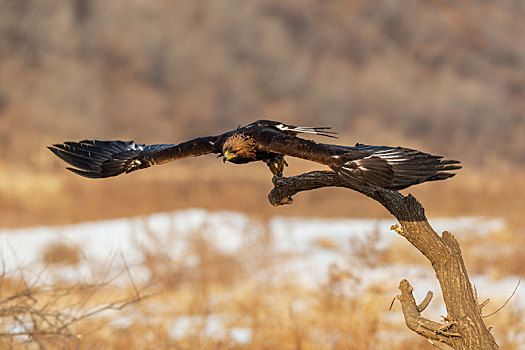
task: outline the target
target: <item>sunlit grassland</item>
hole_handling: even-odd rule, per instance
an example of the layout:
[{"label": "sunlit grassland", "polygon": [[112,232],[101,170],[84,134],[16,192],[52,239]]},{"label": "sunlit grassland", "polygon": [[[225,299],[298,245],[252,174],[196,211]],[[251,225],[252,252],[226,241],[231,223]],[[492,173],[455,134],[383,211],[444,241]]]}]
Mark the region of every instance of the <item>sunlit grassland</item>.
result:
[{"label": "sunlit grassland", "polygon": [[[416,299],[422,298],[429,287],[437,294],[425,316],[437,320],[445,313],[437,286],[427,282],[433,280],[433,271],[408,243],[395,235],[388,247],[380,243],[383,236],[375,231],[349,237],[345,245],[330,229],[305,245],[307,265],[298,264],[303,253],[282,251],[275,246],[277,238],[263,219],[263,230],[252,230],[249,223],[238,244],[227,244],[229,228],[218,223],[215,229],[209,225],[181,236],[177,231],[163,232],[144,222],[149,240],[135,242],[140,258],[131,253],[110,255],[104,262],[92,260],[86,251],[72,243],[73,233],[62,232],[62,240],[45,244],[36,256],[38,263],[3,272],[0,285],[1,333],[0,341],[3,348],[157,349],[396,349],[433,348],[428,342],[406,329],[398,303],[389,311],[400,278],[408,277],[414,286]],[[464,228],[456,232],[480,299],[491,298],[485,313],[493,311],[507,299],[522,272],[523,258],[519,248],[519,232],[508,224],[486,233],[483,227]],[[522,293],[521,289],[506,307],[486,320],[503,349],[519,349],[525,333]],[[319,269],[306,270],[319,256],[308,255],[311,250],[322,256],[336,254],[341,257],[319,276]],[[93,273],[82,276],[63,271],[79,271],[87,264]],[[233,213],[221,212],[215,216],[239,219]],[[391,270],[391,275],[381,273],[379,280],[374,273]],[[300,231],[288,233],[300,240]],[[102,235],[93,238],[104,244]],[[304,284],[304,277],[310,275],[309,283]]]},{"label": "sunlit grassland", "polygon": [[[297,194],[293,205],[274,208],[268,203],[267,194],[272,188],[271,175],[264,164],[251,164],[243,166],[221,163],[211,156],[200,159],[185,160],[116,178],[101,180],[84,179],[64,171],[58,162],[53,169],[36,172],[9,166],[0,168],[0,209],[3,213],[0,223],[2,227],[20,227],[47,224],[60,224],[132,216],[193,207],[215,210],[230,210],[242,212],[259,217],[271,217],[276,215],[293,216],[337,217],[388,217],[386,210],[376,203],[352,191],[328,188]],[[414,194],[424,205],[430,216],[451,217],[460,215],[479,216],[501,216],[517,224],[523,224],[522,209],[524,205],[525,176],[519,167],[511,168],[496,163],[495,168],[473,169],[466,167],[459,172],[457,176],[445,182],[429,183],[411,188],[402,192]],[[290,167],[286,171],[287,176],[322,167],[290,159]]]}]

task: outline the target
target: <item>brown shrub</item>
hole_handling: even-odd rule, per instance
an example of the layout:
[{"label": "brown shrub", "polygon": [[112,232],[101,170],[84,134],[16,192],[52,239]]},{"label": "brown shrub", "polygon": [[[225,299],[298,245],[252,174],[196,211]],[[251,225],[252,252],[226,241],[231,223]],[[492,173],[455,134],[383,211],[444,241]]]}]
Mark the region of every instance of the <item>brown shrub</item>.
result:
[{"label": "brown shrub", "polygon": [[41,261],[46,265],[77,265],[80,261],[82,257],[82,253],[79,247],[73,246],[66,243],[60,242],[54,242],[45,247],[43,251]]}]

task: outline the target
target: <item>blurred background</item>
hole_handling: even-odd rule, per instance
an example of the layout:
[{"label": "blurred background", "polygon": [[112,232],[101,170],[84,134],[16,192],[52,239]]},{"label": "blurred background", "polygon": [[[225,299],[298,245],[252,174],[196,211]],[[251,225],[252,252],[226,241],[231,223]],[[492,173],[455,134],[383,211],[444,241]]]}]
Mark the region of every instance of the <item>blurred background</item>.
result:
[{"label": "blurred background", "polygon": [[[522,20],[525,8],[521,1],[475,3],[399,1],[286,1],[216,1],[194,2],[172,1],[55,1],[5,0],[0,6],[0,150],[1,188],[0,206],[3,225],[14,226],[69,222],[106,217],[117,217],[192,206],[232,209],[268,214],[305,213],[311,209],[311,200],[321,200],[314,213],[350,216],[386,215],[382,209],[370,211],[369,201],[341,190],[300,195],[293,207],[274,209],[266,202],[266,193],[271,187],[267,170],[259,164],[237,167],[208,157],[186,160],[142,173],[135,173],[123,178],[93,182],[71,176],[44,146],[57,142],[89,138],[134,140],[140,143],[175,143],[199,136],[217,134],[262,118],[277,120],[298,125],[329,125],[340,133],[340,144],[364,143],[407,146],[461,160],[465,167],[454,180],[413,189],[438,215],[506,213],[518,204],[516,193],[524,189],[522,172],[525,159],[525,24]],[[302,171],[303,162],[287,169],[288,174]],[[341,204],[327,208],[330,195]]]},{"label": "blurred background", "polygon": [[[54,0],[2,0],[0,4],[0,228],[68,224],[195,208],[211,211],[234,211],[263,222],[273,217],[366,218],[389,218],[387,211],[365,197],[340,189],[324,189],[296,195],[293,206],[273,208],[265,197],[272,187],[270,174],[264,164],[235,166],[206,155],[104,181],[82,179],[64,170],[64,165],[46,149],[47,145],[68,140],[93,139],[132,139],[138,143],[176,143],[195,137],[218,134],[261,118],[306,126],[331,126],[340,133],[338,143],[350,145],[357,143],[410,147],[462,161],[464,169],[447,182],[430,183],[409,189],[426,207],[428,217],[499,217],[506,222],[493,236],[485,236],[487,246],[501,244],[501,248],[471,254],[470,268],[485,274],[491,265],[498,276],[524,276],[519,248],[524,246],[525,217],[525,35],[525,2],[518,0],[475,2],[443,1],[284,1]],[[285,176],[319,168],[306,162],[291,160]],[[291,349],[305,331],[301,327],[290,330]],[[472,239],[473,250],[480,241]]]}]

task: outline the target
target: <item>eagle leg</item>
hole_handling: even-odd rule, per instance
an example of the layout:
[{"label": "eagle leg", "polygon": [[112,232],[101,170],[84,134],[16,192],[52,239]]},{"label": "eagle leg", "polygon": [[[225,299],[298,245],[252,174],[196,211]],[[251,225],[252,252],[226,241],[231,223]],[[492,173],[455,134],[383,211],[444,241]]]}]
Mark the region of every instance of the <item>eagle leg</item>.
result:
[{"label": "eagle leg", "polygon": [[282,170],[280,173],[276,165],[273,161],[268,161],[267,164],[269,168],[273,175],[273,176],[282,177]]},{"label": "eagle leg", "polygon": [[274,158],[266,160],[266,163],[268,166],[273,175],[274,176],[278,177],[282,177],[283,175],[283,171],[285,166],[288,166],[287,162],[285,161],[283,155],[279,155]]},{"label": "eagle leg", "polygon": [[276,160],[277,164],[278,175],[279,173],[281,177],[282,176],[284,169],[285,166],[288,166],[288,164],[285,160],[283,156],[279,156]]}]

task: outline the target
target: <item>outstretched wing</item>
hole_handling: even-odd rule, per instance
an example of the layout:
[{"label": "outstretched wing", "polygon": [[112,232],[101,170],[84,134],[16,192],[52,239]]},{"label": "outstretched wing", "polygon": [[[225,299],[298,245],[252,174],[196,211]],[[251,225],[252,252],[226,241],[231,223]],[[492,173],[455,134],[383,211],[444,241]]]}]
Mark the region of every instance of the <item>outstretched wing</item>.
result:
[{"label": "outstretched wing", "polygon": [[[333,156],[334,161],[330,166],[334,171],[344,178],[385,188],[399,190],[424,182],[448,179],[456,174],[449,171],[460,169],[459,161],[453,160],[446,160],[441,156],[437,156],[411,149],[399,147],[375,146],[357,144],[352,151]],[[368,154],[363,157],[363,152]]]},{"label": "outstretched wing", "polygon": [[193,157],[211,153],[220,153],[222,146],[222,138],[218,136],[199,138],[175,145],[169,144],[147,145],[137,144],[132,141],[109,141],[85,140],[78,142],[66,142],[48,147],[54,154],[72,166],[66,168],[79,175],[90,178],[103,178],[115,176],[141,169],[147,168],[153,165],[162,164],[182,158]]},{"label": "outstretched wing", "polygon": [[399,190],[419,183],[446,179],[456,174],[449,171],[460,169],[459,161],[453,160],[446,160],[441,156],[436,156],[411,149],[399,147],[373,146],[357,144],[353,147],[325,144],[315,142],[292,136],[285,135],[275,132],[262,132],[257,136],[259,148],[265,151],[304,159],[327,165],[343,178],[365,184],[379,186],[385,188]]}]

